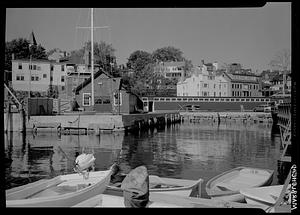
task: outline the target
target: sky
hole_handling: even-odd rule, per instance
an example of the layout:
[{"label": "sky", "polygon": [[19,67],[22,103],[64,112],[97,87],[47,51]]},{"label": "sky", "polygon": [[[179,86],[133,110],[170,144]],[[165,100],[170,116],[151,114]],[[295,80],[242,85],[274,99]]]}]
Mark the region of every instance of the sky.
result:
[{"label": "sky", "polygon": [[[117,64],[125,64],[131,53],[137,50],[142,50],[151,53],[159,48],[172,46],[181,50],[185,58],[192,61],[193,65],[199,65],[203,59],[206,63],[212,62],[225,63],[241,63],[244,68],[248,68],[259,73],[263,70],[270,69],[269,63],[281,49],[291,49],[291,2],[271,2],[262,7],[254,8],[94,8],[94,27],[100,27],[109,26],[109,28],[102,28],[94,29],[94,42],[104,41],[111,44],[116,51]],[[90,27],[90,8],[6,8],[6,42],[19,38],[29,38],[30,32],[34,32],[37,43],[42,45],[48,51],[54,48],[59,48],[64,51],[71,51],[81,48],[86,40],[90,40],[90,30],[77,27]]]}]

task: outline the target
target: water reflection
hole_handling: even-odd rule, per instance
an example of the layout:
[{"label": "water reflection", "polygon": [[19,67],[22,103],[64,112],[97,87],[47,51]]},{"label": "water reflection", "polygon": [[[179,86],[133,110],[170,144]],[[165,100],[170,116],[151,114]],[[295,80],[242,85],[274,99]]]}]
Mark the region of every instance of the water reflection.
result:
[{"label": "water reflection", "polygon": [[278,168],[277,161],[280,156],[280,137],[269,124],[256,124],[236,122],[221,123],[206,121],[199,123],[185,123],[131,133],[118,132],[95,135],[59,135],[55,133],[27,133],[26,136],[18,133],[8,133],[5,137],[5,152],[7,157],[12,159],[11,164],[6,167],[6,188],[24,184],[42,178],[51,178],[60,174],[73,173],[74,161],[77,155],[82,152],[93,152],[96,158],[96,170],[106,170],[113,162],[118,161],[123,172],[127,173],[133,168],[140,165],[146,165],[150,173],[165,177],[192,179],[204,178],[204,184],[212,177],[222,172],[238,166],[249,166],[272,169],[274,170],[273,184],[281,183],[279,174],[283,174],[283,168]]}]

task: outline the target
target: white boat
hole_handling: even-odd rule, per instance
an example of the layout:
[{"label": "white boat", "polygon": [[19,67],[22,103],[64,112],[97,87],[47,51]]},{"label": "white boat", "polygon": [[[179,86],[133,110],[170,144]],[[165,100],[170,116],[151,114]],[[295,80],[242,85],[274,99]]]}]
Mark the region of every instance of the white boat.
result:
[{"label": "white boat", "polygon": [[[203,179],[194,180],[178,179],[161,177],[154,175],[149,175],[149,189],[150,193],[155,192],[161,192],[165,194],[167,194],[190,197],[201,197],[201,187],[203,180]],[[104,193],[106,194],[115,195],[123,195],[123,192],[121,188],[121,182],[111,184],[107,186],[107,188]],[[125,177],[126,175],[122,176]]]},{"label": "white boat", "polygon": [[6,207],[69,207],[74,205],[82,201],[82,200],[87,199],[99,194],[103,193],[110,181],[111,174],[113,173],[113,165],[109,170],[101,171],[89,172],[88,178],[84,179],[82,175],[76,173],[74,174],[61,175],[56,177],[52,179],[47,180],[43,179],[36,182],[25,185],[7,190],[6,191]]},{"label": "white boat", "polygon": [[275,185],[273,186],[267,186],[255,188],[242,189],[241,188],[240,193],[243,194],[248,205],[249,204],[262,205],[271,206],[275,204],[278,198],[283,187],[283,185]]},{"label": "white boat", "polygon": [[291,203],[292,199],[291,194],[291,186],[290,182],[291,174],[291,170],[288,175],[284,185],[277,185],[254,188],[243,189],[239,191],[243,194],[248,205],[259,205],[264,206],[266,207],[265,211],[268,212],[283,212],[287,213],[287,212],[291,213]]},{"label": "white boat", "polygon": [[241,189],[257,187],[266,186],[271,184],[273,177],[273,170],[256,168],[246,167],[238,167],[233,169],[216,176],[209,180],[206,185],[206,191],[209,196],[214,199],[218,199],[223,200],[237,202],[245,202],[245,198],[240,192]]}]

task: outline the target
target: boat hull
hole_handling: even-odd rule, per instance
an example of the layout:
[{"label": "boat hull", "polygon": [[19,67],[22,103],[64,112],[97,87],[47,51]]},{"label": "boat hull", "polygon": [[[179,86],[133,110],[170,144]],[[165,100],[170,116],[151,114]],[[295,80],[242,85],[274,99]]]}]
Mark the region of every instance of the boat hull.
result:
[{"label": "boat hull", "polygon": [[243,203],[246,202],[244,195],[240,193],[240,189],[246,188],[266,186],[271,184],[273,177],[273,170],[255,168],[245,167],[238,167],[233,169],[216,176],[209,180],[206,185],[206,192],[212,199],[230,201],[235,202],[239,202]]},{"label": "boat hull", "polygon": [[[89,178],[85,180],[80,176],[74,180],[68,184],[68,175],[64,176],[59,176],[53,180],[45,180],[40,184],[36,182],[32,186],[29,184],[23,187],[23,189],[15,189],[15,191],[7,191],[6,207],[69,207],[76,204],[80,202],[84,199],[87,199],[99,194],[103,193],[110,180],[111,170],[105,171],[94,172],[90,173]],[[69,187],[69,193],[67,192],[59,195],[55,192],[58,187],[62,191],[62,187]],[[79,186],[82,186],[82,184],[86,184],[84,188],[77,190]],[[51,181],[52,185],[46,185]],[[74,176],[76,174],[70,174],[70,176]],[[24,197],[20,199],[18,196]],[[74,190],[71,190],[71,186]],[[76,185],[76,180],[78,182]],[[78,178],[81,177],[81,180]]]},{"label": "boat hull", "polygon": [[[180,196],[193,197],[201,197],[201,186],[203,182],[203,179],[195,180],[176,179],[170,178],[162,178],[154,175],[150,175],[149,178],[150,187],[149,192],[152,193],[161,193]],[[106,194],[121,196],[123,195],[123,192],[121,188],[112,185],[108,185],[106,190],[103,192]],[[162,184],[166,185],[173,186],[175,187],[166,188],[168,187],[162,188],[151,188],[151,184]]]}]

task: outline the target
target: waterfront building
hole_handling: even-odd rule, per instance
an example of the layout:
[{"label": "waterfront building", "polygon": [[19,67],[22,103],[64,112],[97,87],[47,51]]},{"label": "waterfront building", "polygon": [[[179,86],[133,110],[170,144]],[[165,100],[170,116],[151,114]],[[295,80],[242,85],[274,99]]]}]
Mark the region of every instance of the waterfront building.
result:
[{"label": "waterfront building", "polygon": [[210,68],[208,72],[207,67],[208,66],[203,66],[205,67],[197,67],[193,69],[193,73],[191,77],[184,80],[177,83],[177,96],[193,96],[216,97],[226,97],[230,96],[230,92],[229,81],[221,75],[216,75],[216,74],[213,69],[212,71]]},{"label": "waterfront building", "polygon": [[122,86],[122,82],[120,77],[114,77],[109,74],[105,72],[100,68],[94,75],[94,107],[91,103],[91,78],[89,78],[82,83],[74,89],[76,101],[82,110],[87,111],[94,111],[104,113],[120,114],[127,113],[127,114],[136,112],[143,109],[143,103],[141,99],[136,95],[132,93],[127,90]]},{"label": "waterfront building", "polygon": [[65,91],[65,85],[66,67],[64,62],[57,61],[44,59],[12,59],[12,88],[16,91],[30,91],[35,92],[46,93],[50,86],[57,86],[59,91]]},{"label": "waterfront building", "polygon": [[260,87],[259,76],[256,75],[250,72],[250,70],[239,70],[241,71],[236,71],[233,73],[225,72],[224,71],[222,76],[227,79],[230,83],[230,86],[229,84],[231,95],[229,96],[236,97],[258,97],[262,96]]}]

